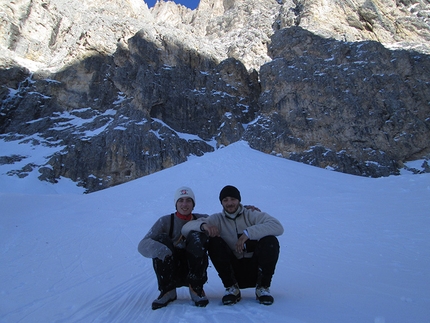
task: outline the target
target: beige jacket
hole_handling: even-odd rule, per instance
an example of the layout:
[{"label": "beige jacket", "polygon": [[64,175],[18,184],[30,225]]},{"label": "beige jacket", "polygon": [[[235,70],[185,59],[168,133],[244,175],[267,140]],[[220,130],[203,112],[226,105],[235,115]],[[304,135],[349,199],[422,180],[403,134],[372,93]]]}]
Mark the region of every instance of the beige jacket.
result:
[{"label": "beige jacket", "polygon": [[201,231],[201,226],[204,222],[209,225],[215,226],[219,229],[221,238],[227,243],[238,259],[243,257],[248,258],[252,257],[252,253],[239,253],[235,251],[235,245],[238,239],[238,235],[243,234],[246,229],[250,240],[258,240],[269,235],[278,236],[282,234],[284,230],[282,224],[275,218],[266,213],[243,208],[241,204],[242,210],[234,219],[229,217],[223,212],[214,214],[206,218],[200,218],[196,220],[190,221],[183,226],[181,231],[184,236],[187,236],[190,231]]}]

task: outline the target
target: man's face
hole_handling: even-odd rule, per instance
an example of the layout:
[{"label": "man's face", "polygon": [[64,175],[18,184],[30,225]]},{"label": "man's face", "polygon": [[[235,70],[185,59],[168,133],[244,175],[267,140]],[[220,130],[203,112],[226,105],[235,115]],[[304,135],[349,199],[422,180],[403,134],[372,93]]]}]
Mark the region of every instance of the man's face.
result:
[{"label": "man's face", "polygon": [[231,197],[225,197],[221,202],[223,207],[225,211],[231,214],[234,213],[238,209],[240,202],[238,199]]},{"label": "man's face", "polygon": [[183,215],[190,215],[193,209],[193,202],[192,198],[188,197],[184,197],[186,198],[179,198],[177,201],[176,205],[176,209],[179,213]]}]

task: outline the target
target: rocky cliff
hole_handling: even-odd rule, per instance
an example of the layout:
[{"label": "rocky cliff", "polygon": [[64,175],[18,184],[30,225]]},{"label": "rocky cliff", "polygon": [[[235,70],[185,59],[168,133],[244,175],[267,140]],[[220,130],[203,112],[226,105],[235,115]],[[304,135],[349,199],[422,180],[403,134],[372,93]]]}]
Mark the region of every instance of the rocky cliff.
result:
[{"label": "rocky cliff", "polygon": [[405,161],[430,158],[430,2],[414,0],[367,0],[363,1],[327,0],[278,1],[272,0],[202,0],[195,11],[171,2],[160,1],[150,10],[143,1],[34,0],[10,1],[1,0],[2,8],[0,30],[0,140],[31,143],[35,148],[49,147],[51,152],[43,161],[26,163],[29,157],[0,152],[0,162],[17,165],[8,175],[22,177],[33,171],[40,172],[40,179],[54,182],[61,176],[71,178],[91,192],[134,179],[185,161],[189,155],[200,155],[239,140],[246,140],[254,149],[318,166],[363,176],[384,176],[398,173]]}]

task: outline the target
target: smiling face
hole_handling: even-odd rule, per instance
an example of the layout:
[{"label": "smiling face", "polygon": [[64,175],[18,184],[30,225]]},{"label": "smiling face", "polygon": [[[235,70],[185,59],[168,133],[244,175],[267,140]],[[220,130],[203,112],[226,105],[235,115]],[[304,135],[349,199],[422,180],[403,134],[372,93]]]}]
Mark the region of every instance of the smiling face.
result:
[{"label": "smiling face", "polygon": [[238,208],[240,204],[240,202],[238,199],[231,197],[225,197],[221,202],[223,207],[226,212],[231,214],[235,213]]},{"label": "smiling face", "polygon": [[190,215],[194,207],[193,199],[189,197],[185,197],[183,198],[179,198],[176,203],[176,209],[179,213],[183,215]]}]

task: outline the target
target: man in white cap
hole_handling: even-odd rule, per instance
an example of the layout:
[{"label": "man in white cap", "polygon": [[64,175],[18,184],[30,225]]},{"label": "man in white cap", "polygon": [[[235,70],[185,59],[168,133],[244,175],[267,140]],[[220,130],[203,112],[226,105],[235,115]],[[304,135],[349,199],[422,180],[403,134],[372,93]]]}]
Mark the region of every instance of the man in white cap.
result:
[{"label": "man in white cap", "polygon": [[145,257],[153,259],[153,266],[157,279],[160,296],[152,302],[152,309],[158,309],[166,306],[177,298],[176,288],[184,286],[189,287],[190,295],[196,306],[200,307],[204,307],[209,303],[202,286],[207,282],[207,269],[208,265],[207,246],[208,236],[201,232],[193,232],[185,237],[181,234],[181,228],[190,220],[208,216],[205,214],[193,214],[192,212],[195,206],[195,197],[193,191],[188,187],[181,187],[175,191],[174,201],[176,212],[169,215],[162,216],[152,227],[138,245],[138,251]]}]

